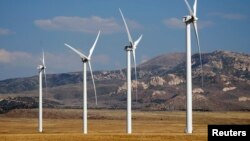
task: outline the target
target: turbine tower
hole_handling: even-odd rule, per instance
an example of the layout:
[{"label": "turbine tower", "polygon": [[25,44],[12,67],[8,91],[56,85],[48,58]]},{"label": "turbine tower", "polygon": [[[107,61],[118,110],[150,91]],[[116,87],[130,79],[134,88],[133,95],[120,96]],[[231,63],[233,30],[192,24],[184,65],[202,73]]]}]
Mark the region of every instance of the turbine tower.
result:
[{"label": "turbine tower", "polygon": [[[201,72],[202,70],[201,52],[198,33],[197,21],[198,19],[196,15],[197,9],[197,0],[194,1],[193,10],[191,8],[187,0],[184,0],[187,6],[190,13],[191,14],[184,17],[183,16],[183,21],[186,25],[186,54],[187,60],[186,65],[187,69],[186,70],[187,88],[187,93],[186,114],[186,127],[185,131],[187,134],[191,134],[193,129],[192,128],[192,74],[191,55],[192,57],[191,50],[191,24],[193,24],[194,30],[195,31],[198,48],[199,49]],[[203,86],[203,74],[202,76],[202,88]],[[201,74],[203,73],[202,71]]]},{"label": "turbine tower", "polygon": [[97,106],[97,100],[96,89],[93,75],[92,70],[91,64],[90,62],[92,54],[94,50],[100,34],[100,31],[99,31],[95,41],[89,52],[89,55],[87,56],[77,50],[69,45],[65,43],[65,47],[66,46],[70,49],[74,51],[75,53],[79,55],[83,63],[83,133],[86,134],[87,134],[87,81],[86,77],[87,77],[86,73],[87,69],[86,67],[87,67],[86,63],[88,63],[89,68],[91,75],[94,89],[95,97],[95,102]]},{"label": "turbine tower", "polygon": [[[125,19],[121,10],[120,8],[119,10],[121,15],[127,32],[128,38],[130,45],[126,46],[125,45],[125,50],[127,53],[127,134],[131,134],[132,132],[132,121],[131,104],[131,51],[132,53],[134,65],[135,74],[136,84],[137,84],[137,77],[136,64],[136,60],[135,51],[137,47],[137,46],[142,38],[142,34],[134,43],[131,36],[127,25]],[[136,101],[137,99],[137,86],[136,87]]]},{"label": "turbine tower", "polygon": [[43,124],[42,119],[43,121],[42,111],[42,107],[43,109],[42,104],[42,73],[44,73],[45,80],[46,90],[46,94],[47,92],[47,85],[46,74],[46,70],[45,72],[46,68],[44,54],[44,53],[43,51],[42,60],[41,58],[42,65],[38,65],[37,70],[38,68],[39,76],[39,114],[38,119],[39,117],[38,122],[38,132],[43,132]]}]

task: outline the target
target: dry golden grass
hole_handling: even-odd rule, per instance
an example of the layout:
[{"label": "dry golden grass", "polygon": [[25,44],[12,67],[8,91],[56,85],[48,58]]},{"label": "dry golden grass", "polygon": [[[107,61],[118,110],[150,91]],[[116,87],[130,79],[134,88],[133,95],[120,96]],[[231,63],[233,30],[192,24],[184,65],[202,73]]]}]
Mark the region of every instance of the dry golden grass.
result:
[{"label": "dry golden grass", "polygon": [[88,127],[89,135],[82,135],[82,127],[81,110],[63,109],[45,109],[44,114],[45,115],[44,122],[44,133],[37,133],[37,110],[16,110],[4,115],[0,115],[0,140],[7,141],[81,141],[115,141],[119,140],[124,141],[130,140],[135,141],[183,141],[187,140],[194,141],[207,140],[207,124],[250,124],[250,112],[194,112],[194,132],[191,136],[184,133],[185,123],[185,112],[151,112],[133,111],[133,135],[126,135],[126,111],[120,110],[89,110],[89,116]]}]

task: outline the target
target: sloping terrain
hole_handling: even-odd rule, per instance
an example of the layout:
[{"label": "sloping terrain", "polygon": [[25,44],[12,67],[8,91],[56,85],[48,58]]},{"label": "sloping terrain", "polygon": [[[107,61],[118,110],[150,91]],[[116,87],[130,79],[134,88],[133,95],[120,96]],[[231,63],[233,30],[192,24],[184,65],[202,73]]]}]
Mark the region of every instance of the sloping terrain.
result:
[{"label": "sloping terrain", "polygon": [[[193,106],[194,110],[209,111],[232,110],[250,110],[250,55],[246,54],[224,51],[215,51],[215,52],[203,54],[203,68],[204,86],[201,85],[201,79],[202,73],[198,54],[194,54],[192,57],[193,81]],[[185,110],[186,88],[186,77],[185,54],[179,53],[160,55],[138,66],[138,99],[136,100],[135,90],[136,86],[136,81],[132,82],[133,109],[150,110]],[[94,105],[94,96],[92,83],[88,79],[88,104],[90,108],[102,108],[121,109],[126,108],[126,69],[121,70],[107,71],[98,71],[94,72],[94,76],[96,83],[98,98],[98,105]],[[48,85],[48,93],[44,93],[44,99],[47,99],[59,102],[64,107],[71,107],[80,108],[82,104],[82,77],[81,72],[73,72],[75,73],[51,74],[47,75]],[[32,77],[11,79],[0,81],[0,98],[4,99],[10,96],[13,97],[19,96],[20,97],[38,97],[38,79],[37,75]],[[134,75],[132,72],[132,79],[134,79]]]}]

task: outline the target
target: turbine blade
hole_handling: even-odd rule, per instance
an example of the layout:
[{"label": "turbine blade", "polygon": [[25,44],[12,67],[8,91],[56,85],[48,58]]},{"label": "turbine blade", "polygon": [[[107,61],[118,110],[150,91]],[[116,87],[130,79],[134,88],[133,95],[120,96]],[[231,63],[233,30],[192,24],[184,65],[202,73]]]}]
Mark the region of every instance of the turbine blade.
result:
[{"label": "turbine blade", "polygon": [[202,80],[201,79],[202,83],[202,89],[203,87],[203,72],[202,57],[200,45],[198,31],[197,22],[194,22],[193,24],[194,28],[197,41],[198,48],[199,52],[199,56],[201,71],[201,78]]},{"label": "turbine blade", "polygon": [[97,106],[97,97],[96,90],[95,83],[92,71],[92,68],[89,60],[88,63],[91,75],[94,89],[95,97],[95,101]]},{"label": "turbine blade", "polygon": [[200,50],[200,45],[198,31],[197,22],[196,21],[194,22],[193,23],[194,28],[197,41],[197,44]]},{"label": "turbine blade", "polygon": [[99,31],[95,41],[89,52],[89,54],[88,58],[90,59],[90,57],[91,57],[94,50],[97,42],[99,38],[100,32],[102,31]]},{"label": "turbine blade", "polygon": [[47,96],[47,84],[46,71],[45,59],[44,50],[43,53],[43,58],[42,59],[43,69],[45,80],[45,85],[46,89],[45,96]]},{"label": "turbine blade", "polygon": [[133,49],[132,54],[133,52],[133,56],[134,68],[135,74],[136,86],[135,91],[136,89],[136,103],[138,98],[137,91],[137,75],[136,62],[135,49]]},{"label": "turbine blade", "polygon": [[74,48],[69,45],[65,43],[64,45],[71,49],[72,50],[76,53],[82,58],[89,58]]},{"label": "turbine blade", "polygon": [[44,52],[43,50],[43,56],[42,61],[44,68],[45,66],[45,60],[44,56]]},{"label": "turbine blade", "polygon": [[193,9],[193,13],[196,18],[197,8],[197,0],[194,1]]},{"label": "turbine blade", "polygon": [[134,43],[134,46],[132,47],[136,48],[143,36],[142,34]]},{"label": "turbine blade", "polygon": [[46,89],[45,93],[45,97],[47,97],[47,82],[46,73],[46,69],[45,68],[43,69],[45,81],[45,91]]},{"label": "turbine blade", "polygon": [[126,22],[122,12],[120,8],[119,9],[120,13],[122,17],[124,23],[128,36],[129,41],[133,46],[133,41],[131,36]]},{"label": "turbine blade", "polygon": [[187,6],[191,16],[192,14],[193,16],[193,12],[187,0],[184,0]]}]

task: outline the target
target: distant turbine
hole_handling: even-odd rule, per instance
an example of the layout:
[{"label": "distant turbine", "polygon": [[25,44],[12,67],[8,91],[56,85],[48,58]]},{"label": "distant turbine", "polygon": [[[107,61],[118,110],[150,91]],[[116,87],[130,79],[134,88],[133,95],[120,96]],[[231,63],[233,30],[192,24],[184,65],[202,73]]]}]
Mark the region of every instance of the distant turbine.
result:
[{"label": "distant turbine", "polygon": [[39,76],[39,113],[38,126],[38,130],[39,132],[43,132],[43,126],[42,122],[43,124],[42,119],[43,121],[42,117],[43,119],[42,112],[42,107],[43,109],[42,104],[42,73],[44,73],[45,80],[46,90],[46,94],[47,92],[47,86],[46,73],[45,68],[46,70],[45,60],[44,53],[43,51],[43,55],[41,60],[42,64],[43,65],[38,65],[37,70],[38,68]]},{"label": "distant turbine", "polygon": [[[187,6],[190,13],[190,15],[183,17],[183,21],[186,25],[186,38],[187,56],[187,73],[186,71],[187,79],[187,98],[186,121],[186,133],[191,134],[193,129],[192,128],[192,73],[191,56],[192,56],[191,51],[191,28],[190,24],[194,24],[193,25],[195,31],[197,42],[197,43],[199,50],[200,59],[201,71],[202,71],[202,68],[201,53],[199,39],[198,33],[197,22],[198,19],[196,15],[197,9],[197,0],[194,1],[193,10],[193,12],[187,0],[185,0],[185,2]],[[202,76],[202,88],[203,86],[203,74]],[[202,75],[203,72],[201,72]]]},{"label": "distant turbine", "polygon": [[97,106],[97,100],[96,89],[93,75],[92,70],[91,64],[90,62],[92,54],[94,50],[100,34],[100,31],[99,31],[95,41],[89,52],[89,55],[87,56],[77,50],[69,45],[65,43],[65,47],[66,46],[72,50],[81,57],[81,59],[83,63],[83,130],[84,134],[87,134],[87,89],[86,72],[86,63],[88,63],[92,79],[95,95],[95,101]]},{"label": "distant turbine", "polygon": [[136,85],[136,102],[137,100],[137,77],[136,64],[136,60],[135,51],[137,46],[142,38],[142,34],[134,43],[131,36],[127,25],[125,19],[121,10],[120,8],[119,10],[121,15],[127,32],[130,45],[125,47],[125,51],[127,52],[127,133],[130,134],[132,133],[132,121],[131,104],[131,62],[130,58],[131,56],[131,52],[132,52],[134,64],[135,73]]}]

